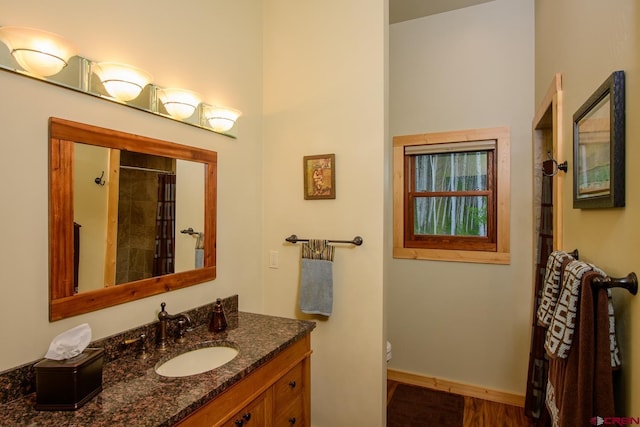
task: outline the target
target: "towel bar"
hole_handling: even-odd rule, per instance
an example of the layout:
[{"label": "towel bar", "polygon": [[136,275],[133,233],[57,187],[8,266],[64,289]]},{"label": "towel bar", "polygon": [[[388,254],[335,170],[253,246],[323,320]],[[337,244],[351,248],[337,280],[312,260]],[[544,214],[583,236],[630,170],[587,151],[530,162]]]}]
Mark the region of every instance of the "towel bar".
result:
[{"label": "towel bar", "polygon": [[[363,241],[362,237],[358,236],[357,236],[350,240],[328,240],[328,242],[333,243],[343,243],[352,244],[358,246],[362,245]],[[310,240],[308,239],[303,239],[299,238],[294,234],[293,234],[285,239],[286,241],[292,243],[303,242],[307,242]]]},{"label": "towel bar", "polygon": [[603,277],[595,277],[592,281],[592,285],[595,285],[597,287],[606,287],[610,288],[619,287],[627,289],[632,295],[636,295],[638,291],[638,280],[636,275],[633,271],[626,276],[621,278]]}]

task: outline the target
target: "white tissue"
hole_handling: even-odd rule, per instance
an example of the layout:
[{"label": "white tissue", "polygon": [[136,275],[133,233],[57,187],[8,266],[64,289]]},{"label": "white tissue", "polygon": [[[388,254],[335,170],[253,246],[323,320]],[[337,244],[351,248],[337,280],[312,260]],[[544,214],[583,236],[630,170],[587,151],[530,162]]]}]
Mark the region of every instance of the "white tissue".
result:
[{"label": "white tissue", "polygon": [[45,358],[53,360],[59,360],[68,359],[76,356],[83,352],[90,342],[92,337],[91,330],[88,324],[85,323],[68,330],[58,335],[52,340]]}]

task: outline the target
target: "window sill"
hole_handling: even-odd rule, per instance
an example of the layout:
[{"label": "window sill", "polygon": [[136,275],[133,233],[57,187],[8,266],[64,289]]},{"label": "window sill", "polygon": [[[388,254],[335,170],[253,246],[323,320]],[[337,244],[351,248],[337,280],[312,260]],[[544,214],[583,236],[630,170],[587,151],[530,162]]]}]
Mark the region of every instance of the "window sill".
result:
[{"label": "window sill", "polygon": [[460,262],[510,265],[510,253],[506,252],[492,252],[474,251],[454,250],[432,249],[420,249],[414,248],[394,247],[393,252],[393,257],[401,259],[429,260],[440,261]]}]

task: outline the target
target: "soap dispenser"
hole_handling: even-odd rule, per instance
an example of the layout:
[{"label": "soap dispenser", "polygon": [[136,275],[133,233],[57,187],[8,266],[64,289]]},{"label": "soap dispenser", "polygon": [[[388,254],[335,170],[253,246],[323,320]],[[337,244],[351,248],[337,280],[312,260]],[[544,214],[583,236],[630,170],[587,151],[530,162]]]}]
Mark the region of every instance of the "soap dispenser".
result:
[{"label": "soap dispenser", "polygon": [[209,330],[212,332],[221,332],[225,330],[227,326],[227,323],[222,305],[220,297],[218,298],[215,304],[212,315],[209,325]]}]

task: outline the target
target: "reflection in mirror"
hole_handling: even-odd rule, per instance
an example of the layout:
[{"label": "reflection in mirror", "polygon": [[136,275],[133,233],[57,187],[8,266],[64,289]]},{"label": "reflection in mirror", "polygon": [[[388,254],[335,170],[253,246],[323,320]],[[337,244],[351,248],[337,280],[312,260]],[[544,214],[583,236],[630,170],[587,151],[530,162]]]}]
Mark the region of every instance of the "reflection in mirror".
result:
[{"label": "reflection in mirror", "polygon": [[[51,185],[50,232],[51,260],[50,319],[55,320],[215,279],[216,152],[210,151],[52,118],[50,122],[50,165]],[[190,233],[178,232],[187,229],[195,230]]]},{"label": "reflection in mirror", "polygon": [[95,146],[76,142],[74,148],[74,235],[78,240],[75,270],[77,276],[76,293],[125,283],[156,276],[203,267],[201,251],[195,249],[203,244],[196,238],[176,233],[176,227],[202,230],[204,226],[204,166],[200,163],[141,153]]}]

